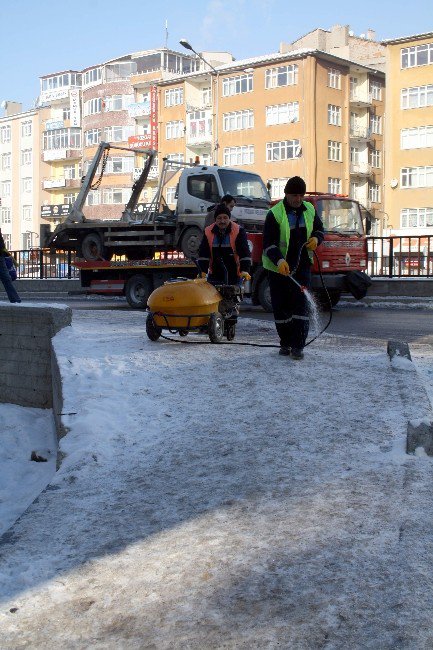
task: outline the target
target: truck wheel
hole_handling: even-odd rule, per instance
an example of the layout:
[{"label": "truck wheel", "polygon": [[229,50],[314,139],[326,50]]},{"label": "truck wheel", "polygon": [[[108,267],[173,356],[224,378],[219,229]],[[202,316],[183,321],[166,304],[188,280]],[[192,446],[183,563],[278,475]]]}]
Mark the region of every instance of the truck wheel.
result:
[{"label": "truck wheel", "polygon": [[125,296],[128,303],[133,309],[145,309],[147,305],[147,301],[149,296],[152,291],[152,284],[150,279],[143,275],[138,274],[130,277],[126,283],[125,290]]},{"label": "truck wheel", "polygon": [[273,310],[271,300],[269,283],[268,279],[265,274],[260,283],[258,289],[258,298],[260,304],[266,312],[272,313]]},{"label": "truck wheel", "polygon": [[148,314],[146,321],[146,331],[148,338],[152,341],[157,341],[161,335],[162,331],[162,328],[156,325],[152,314]]},{"label": "truck wheel", "polygon": [[198,227],[191,227],[186,230],[182,237],[181,244],[181,250],[184,255],[188,258],[197,257],[200,244],[202,239],[203,233]]},{"label": "truck wheel", "polygon": [[330,298],[331,306],[333,307],[337,305],[341,297],[341,290],[337,289],[328,289],[329,298],[327,297],[326,291],[323,289],[319,289],[313,293],[320,309],[325,311],[329,309],[329,300]]},{"label": "truck wheel", "polygon": [[210,316],[208,324],[208,334],[210,339],[212,343],[219,343],[222,341],[224,333],[224,324],[222,315],[218,312],[213,312]]},{"label": "truck wheel", "polygon": [[102,259],[109,261],[113,255],[113,251],[108,251],[104,245],[100,234],[96,232],[89,232],[81,240],[80,248],[81,256],[87,261],[96,261]]}]

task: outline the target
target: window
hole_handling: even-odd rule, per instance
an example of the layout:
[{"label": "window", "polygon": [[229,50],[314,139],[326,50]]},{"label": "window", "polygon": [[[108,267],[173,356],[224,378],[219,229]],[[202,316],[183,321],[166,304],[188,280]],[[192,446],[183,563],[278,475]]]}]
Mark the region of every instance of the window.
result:
[{"label": "window", "polygon": [[25,204],[22,208],[22,220],[26,222],[32,221],[32,206],[26,205]]},{"label": "window", "polygon": [[419,126],[419,127],[404,129],[401,130],[401,149],[411,149],[433,147],[433,126]]},{"label": "window", "polygon": [[108,188],[103,190],[103,204],[126,204],[129,198],[129,194],[128,190],[126,190],[119,188]]},{"label": "window", "polygon": [[105,128],[105,140],[109,142],[126,142],[129,136],[134,135],[134,126],[112,126]]},{"label": "window", "polygon": [[90,206],[95,205],[99,205],[101,202],[101,195],[99,190],[92,190],[88,195],[87,197],[86,204]]},{"label": "window", "polygon": [[269,179],[271,186],[270,193],[271,199],[279,199],[283,198],[284,194],[284,189],[288,179],[287,177],[285,178],[277,178]]},{"label": "window", "polygon": [[333,161],[341,162],[342,158],[342,146],[341,142],[335,141],[328,141],[328,160]]},{"label": "window", "polygon": [[63,129],[56,129],[43,132],[43,150],[64,149],[81,149],[81,128],[65,128]]},{"label": "window", "polygon": [[332,125],[341,126],[341,108],[340,106],[332,105],[328,105],[328,124]]},{"label": "window", "polygon": [[175,88],[169,89],[165,91],[165,106],[168,107],[178,105],[183,103],[183,88],[177,87],[179,88]]},{"label": "window", "polygon": [[81,73],[70,72],[57,75],[42,79],[41,83],[41,87],[42,91],[49,91],[54,90],[58,88],[75,87],[81,87],[82,76]]},{"label": "window", "polygon": [[90,129],[90,130],[84,132],[85,140],[85,146],[90,146],[99,144],[101,140],[101,129]]},{"label": "window", "polygon": [[23,250],[29,250],[32,246],[32,233],[30,232],[26,232],[22,233],[22,244]]},{"label": "window", "polygon": [[6,143],[11,141],[11,129],[10,125],[5,125],[1,127],[0,132],[0,139],[1,143]]},{"label": "window", "polygon": [[128,95],[115,95],[106,97],[103,103],[103,107],[105,112],[114,111],[118,111],[127,109],[129,105],[134,102],[134,94]]},{"label": "window", "polygon": [[341,179],[339,178],[328,177],[328,193],[335,194],[341,194],[341,188],[342,186]]},{"label": "window", "polygon": [[290,140],[266,143],[266,162],[293,159],[299,157],[301,153],[300,141],[296,139],[294,140]]},{"label": "window", "polygon": [[32,135],[32,122],[30,121],[26,121],[21,123],[21,136],[23,137],[27,137]]},{"label": "window", "polygon": [[77,193],[67,193],[66,195],[65,193],[63,199],[64,197],[63,203],[68,205],[72,205],[75,201],[77,197]]},{"label": "window", "polygon": [[269,106],[266,106],[266,126],[296,122],[299,122],[299,102],[289,102],[287,103]]},{"label": "window", "polygon": [[291,64],[293,65],[288,65],[271,68],[265,71],[265,88],[269,89],[283,86],[294,85],[298,83],[298,64]]},{"label": "window", "polygon": [[11,181],[3,181],[1,185],[2,187],[2,195],[3,197],[7,197],[11,195]]},{"label": "window", "polygon": [[401,173],[401,188],[412,188],[433,187],[433,166],[427,166],[423,167],[402,168]]},{"label": "window", "polygon": [[406,68],[415,67],[432,64],[433,62],[433,43],[427,44],[419,45],[401,49],[401,68]]},{"label": "window", "polygon": [[410,208],[402,209],[400,214],[401,222],[401,228],[406,228],[410,227],[414,228],[419,227],[433,227],[433,207],[427,207],[423,208]]},{"label": "window", "polygon": [[63,121],[71,119],[70,118],[70,107],[64,107],[62,110],[62,117]]},{"label": "window", "polygon": [[253,110],[249,109],[247,110],[230,112],[223,115],[223,127],[224,131],[231,131],[247,129],[254,127],[254,115]]},{"label": "window", "polygon": [[374,115],[370,115],[370,127],[371,133],[377,134],[381,134],[382,132],[382,117],[380,116]]},{"label": "window", "polygon": [[1,155],[1,168],[3,171],[11,168],[11,153],[6,153]]},{"label": "window", "polygon": [[173,153],[167,155],[167,159],[170,160],[178,162],[184,162],[184,157],[183,153]]},{"label": "window", "polygon": [[369,187],[369,198],[371,202],[380,203],[380,186],[376,184],[371,184]]},{"label": "window", "polygon": [[21,164],[22,166],[31,165],[32,163],[32,151],[31,149],[21,150]]},{"label": "window", "polygon": [[99,67],[86,71],[83,76],[83,85],[89,85],[97,83],[101,80],[102,76],[102,69]]},{"label": "window", "polygon": [[125,173],[132,172],[134,168],[134,156],[113,156],[108,159],[106,167],[106,172],[115,174],[120,173]]},{"label": "window", "polygon": [[353,99],[355,98],[357,94],[358,78],[356,78],[351,76],[350,79],[350,98]]},{"label": "window", "polygon": [[11,249],[11,245],[12,241],[11,238],[11,234],[3,233],[3,237],[5,244],[6,249],[9,250]]},{"label": "window", "polygon": [[376,149],[370,152],[370,163],[373,168],[381,168],[381,151]]},{"label": "window", "polygon": [[341,89],[341,73],[340,71],[336,69],[331,68],[329,69],[328,70],[328,87],[334,88],[337,89]]},{"label": "window", "polygon": [[85,102],[84,103],[84,116],[87,116],[95,114],[102,112],[102,99],[100,98],[94,98]]},{"label": "window", "polygon": [[32,177],[26,177],[21,179],[22,192],[29,193],[33,192],[32,191]]},{"label": "window", "polygon": [[166,203],[169,204],[175,204],[176,200],[176,187],[168,187],[166,191]]},{"label": "window", "polygon": [[209,201],[213,203],[218,202],[220,197],[215,176],[212,174],[204,174],[200,175],[192,175],[187,178],[187,190],[188,194],[201,200]]},{"label": "window", "polygon": [[65,179],[78,179],[80,176],[80,169],[74,164],[70,164],[68,165],[64,165],[63,168],[64,175]]},{"label": "window", "polygon": [[200,110],[190,112],[187,117],[189,128],[188,134],[190,138],[197,140],[212,136],[212,119],[210,116],[210,111]]},{"label": "window", "polygon": [[225,166],[248,165],[254,163],[254,145],[245,145],[247,146],[231,147],[224,148],[223,156],[224,164]]},{"label": "window", "polygon": [[433,84],[423,86],[407,88],[403,88],[401,91],[401,109],[408,109],[425,107],[433,105]]},{"label": "window", "polygon": [[11,209],[8,207],[2,207],[0,212],[1,218],[1,223],[4,224],[10,224],[11,222]]},{"label": "window", "polygon": [[171,121],[166,123],[166,140],[171,139],[184,137],[185,131],[184,122],[180,120],[181,121]]},{"label": "window", "polygon": [[203,106],[207,106],[211,104],[212,102],[212,96],[211,87],[206,87],[202,89],[202,104]]},{"label": "window", "polygon": [[369,91],[373,100],[376,100],[381,101],[382,99],[382,85],[380,82],[371,80],[370,82]]},{"label": "window", "polygon": [[222,88],[222,93],[224,97],[250,92],[253,90],[253,73],[245,73],[237,76],[229,77],[223,79]]},{"label": "window", "polygon": [[350,163],[354,165],[360,164],[359,163],[359,148],[357,147],[351,146],[350,149]]}]

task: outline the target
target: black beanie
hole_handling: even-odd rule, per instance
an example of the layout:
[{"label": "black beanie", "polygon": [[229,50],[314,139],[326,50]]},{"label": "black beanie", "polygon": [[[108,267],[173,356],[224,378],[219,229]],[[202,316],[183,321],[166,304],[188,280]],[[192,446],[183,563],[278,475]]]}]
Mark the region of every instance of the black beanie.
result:
[{"label": "black beanie", "polygon": [[215,220],[217,216],[221,214],[225,214],[231,218],[231,214],[229,208],[224,204],[218,204],[214,212],[214,218]]},{"label": "black beanie", "polygon": [[301,177],[297,176],[292,176],[287,182],[285,187],[284,192],[290,194],[300,194],[304,195],[306,192],[306,183]]}]

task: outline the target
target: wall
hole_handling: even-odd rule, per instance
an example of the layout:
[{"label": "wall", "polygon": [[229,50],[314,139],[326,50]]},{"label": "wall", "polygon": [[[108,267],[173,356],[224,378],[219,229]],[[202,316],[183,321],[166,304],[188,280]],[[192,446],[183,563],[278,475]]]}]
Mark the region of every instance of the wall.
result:
[{"label": "wall", "polygon": [[71,324],[72,310],[68,307],[8,305],[0,303],[0,357],[1,361],[0,386],[0,402],[16,404],[27,407],[46,408],[53,408],[58,432],[60,426],[59,417],[62,402],[60,378],[51,342],[52,337],[64,327]]}]

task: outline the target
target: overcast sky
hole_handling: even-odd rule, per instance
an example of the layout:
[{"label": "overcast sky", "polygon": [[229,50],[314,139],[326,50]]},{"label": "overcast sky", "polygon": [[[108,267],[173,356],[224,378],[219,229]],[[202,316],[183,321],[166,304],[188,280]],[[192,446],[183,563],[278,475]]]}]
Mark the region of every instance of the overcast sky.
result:
[{"label": "overcast sky", "polygon": [[330,4],[313,0],[306,6],[281,0],[210,0],[199,3],[192,0],[161,0],[157,3],[135,0],[122,4],[111,0],[75,1],[72,5],[48,0],[17,0],[13,2],[1,1],[2,31],[0,42],[0,100],[20,101],[25,109],[31,108],[39,92],[39,76],[70,69],[78,70],[127,53],[165,46],[180,51],[179,39],[187,38],[196,50],[230,51],[237,59],[278,51],[280,42],[290,42],[316,28],[328,29],[335,24],[349,25],[356,35],[366,33],[369,28],[374,29],[378,40],[425,32],[433,30],[433,17],[430,0],[417,0],[416,11],[408,11],[408,5],[384,0],[380,3],[370,0],[357,3],[350,3],[337,0]]}]

